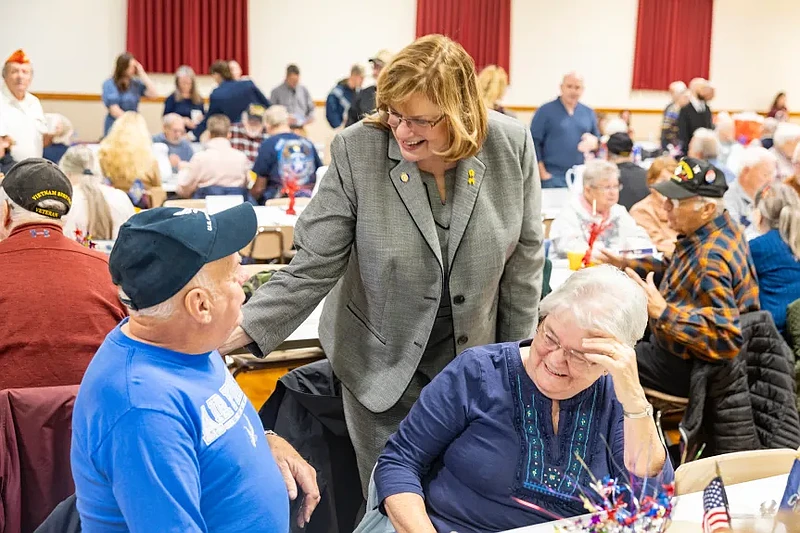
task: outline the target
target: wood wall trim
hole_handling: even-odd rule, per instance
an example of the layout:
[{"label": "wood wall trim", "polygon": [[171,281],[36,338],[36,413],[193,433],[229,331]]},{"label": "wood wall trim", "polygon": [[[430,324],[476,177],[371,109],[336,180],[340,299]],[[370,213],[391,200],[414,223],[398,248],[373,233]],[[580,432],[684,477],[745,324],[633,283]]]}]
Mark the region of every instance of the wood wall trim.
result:
[{"label": "wood wall trim", "polygon": [[[101,102],[103,97],[99,94],[73,93],[34,93],[40,100],[47,101],[69,101],[92,102]],[[626,110],[636,115],[663,115],[663,109],[629,108],[596,108],[596,111],[612,115],[618,114],[622,111]],[[516,106],[512,105],[506,107],[511,111],[519,113],[534,113],[538,108],[538,106]],[[154,98],[143,98],[142,101],[152,103],[163,103],[166,97],[159,96]],[[325,107],[325,101],[314,101],[315,107]],[[795,113],[790,113],[791,118],[800,118],[800,112]],[[743,110],[727,110],[728,113],[733,114],[741,112]],[[763,116],[767,113],[759,113]]]}]

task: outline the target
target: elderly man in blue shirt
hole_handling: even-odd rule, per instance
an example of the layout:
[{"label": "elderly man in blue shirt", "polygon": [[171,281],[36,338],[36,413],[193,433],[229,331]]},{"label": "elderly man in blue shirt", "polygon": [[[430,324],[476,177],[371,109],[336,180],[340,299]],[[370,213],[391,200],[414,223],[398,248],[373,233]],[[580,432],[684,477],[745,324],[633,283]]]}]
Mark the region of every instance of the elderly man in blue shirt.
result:
[{"label": "elderly man in blue shirt", "polygon": [[566,174],[569,169],[584,162],[584,153],[596,149],[600,134],[594,110],[579,102],[584,90],[583,79],[579,74],[572,72],[565,75],[562,81],[560,97],[543,105],[536,111],[531,123],[531,131],[539,164],[539,170],[543,188],[562,188],[567,186]]}]

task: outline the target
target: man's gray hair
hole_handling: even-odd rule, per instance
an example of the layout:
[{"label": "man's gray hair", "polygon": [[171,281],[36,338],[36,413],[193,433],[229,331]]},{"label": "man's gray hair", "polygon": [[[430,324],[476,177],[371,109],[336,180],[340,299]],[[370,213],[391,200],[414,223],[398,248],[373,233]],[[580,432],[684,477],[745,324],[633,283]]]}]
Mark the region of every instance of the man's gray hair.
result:
[{"label": "man's gray hair", "polygon": [[289,114],[287,108],[281,105],[272,105],[265,111],[264,121],[268,127],[276,127],[288,123],[289,119]]},{"label": "man's gray hair", "polygon": [[777,157],[773,152],[761,146],[752,145],[747,147],[746,147],[741,156],[740,165],[741,170],[753,168],[763,162],[767,162],[771,164],[777,164]]},{"label": "man's gray hair", "polygon": [[592,332],[601,332],[612,336],[620,342],[632,347],[642,338],[648,322],[647,297],[643,289],[633,280],[620,270],[610,265],[601,265],[580,270],[574,273],[559,287],[542,300],[539,307],[540,320],[551,314],[571,313],[575,320],[570,322],[577,327]]},{"label": "man's gray hair", "polygon": [[720,149],[720,143],[718,138],[714,131],[706,128],[700,128],[695,131],[689,145],[693,145],[699,153],[699,158],[706,160],[715,159],[718,157]]},{"label": "man's gray hair", "polygon": [[[127,306],[129,313],[132,317],[143,317],[160,320],[166,320],[172,317],[175,313],[178,307],[178,295],[182,290],[179,293],[160,303],[144,309],[135,310]],[[205,289],[211,293],[212,298],[216,298],[218,294],[215,284],[203,267],[186,285],[188,287]],[[118,289],[119,297],[124,302],[130,299],[120,286]]]},{"label": "man's gray hair", "polygon": [[162,120],[163,126],[167,127],[174,123],[179,123],[183,124],[183,117],[176,113],[169,113],[164,116]]},{"label": "man's gray hair", "polygon": [[[64,222],[63,219],[57,219],[45,216],[25,209],[17,204],[9,198],[1,185],[0,188],[0,204],[8,202],[11,212],[11,229],[23,224],[38,223],[48,223],[63,226]],[[49,199],[39,201],[38,206],[44,209],[50,210],[64,215],[64,204],[60,201]]]},{"label": "man's gray hair", "polygon": [[619,178],[620,172],[618,166],[610,161],[599,159],[594,159],[586,163],[582,177],[584,187],[591,187],[601,180],[611,178]]},{"label": "man's gray hair", "polygon": [[800,138],[800,124],[785,122],[780,122],[777,126],[773,138],[775,146],[782,146],[784,143],[794,141]]}]

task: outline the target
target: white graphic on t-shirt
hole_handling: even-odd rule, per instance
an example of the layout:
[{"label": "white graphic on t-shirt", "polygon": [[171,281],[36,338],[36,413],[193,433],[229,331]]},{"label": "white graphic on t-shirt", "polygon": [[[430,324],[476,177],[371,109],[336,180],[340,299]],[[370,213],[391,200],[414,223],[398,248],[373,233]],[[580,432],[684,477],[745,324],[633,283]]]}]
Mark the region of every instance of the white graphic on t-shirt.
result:
[{"label": "white graphic on t-shirt", "polygon": [[210,445],[216,440],[237,424],[243,413],[247,400],[243,392],[230,373],[226,371],[226,378],[218,393],[212,394],[200,408],[203,440],[206,445]]},{"label": "white graphic on t-shirt", "polygon": [[256,436],[255,431],[248,417],[244,416],[246,424],[244,427],[245,431],[247,432],[253,447],[256,447],[257,443],[257,439]]}]

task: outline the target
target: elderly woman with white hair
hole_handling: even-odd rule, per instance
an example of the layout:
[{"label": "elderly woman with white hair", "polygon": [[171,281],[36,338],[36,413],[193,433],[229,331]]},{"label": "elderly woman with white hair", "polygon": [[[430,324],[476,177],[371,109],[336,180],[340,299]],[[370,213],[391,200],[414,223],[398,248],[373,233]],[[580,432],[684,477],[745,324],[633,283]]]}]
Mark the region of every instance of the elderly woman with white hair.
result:
[{"label": "elderly woman with white hair", "polygon": [[566,256],[568,251],[576,251],[585,252],[588,248],[591,229],[593,224],[597,224],[600,231],[593,244],[594,250],[607,249],[616,251],[652,249],[653,245],[644,229],[638,226],[626,209],[618,203],[620,187],[618,165],[602,160],[592,160],[587,163],[583,175],[583,193],[572,198],[556,217],[551,225],[550,237],[554,251],[560,256]]},{"label": "elderly woman with white hair", "polygon": [[[601,266],[580,270],[540,303],[538,327],[533,339],[477,347],[465,351],[432,380],[389,441],[376,465],[371,503],[383,506],[396,532],[500,531],[585,513],[581,494],[594,494],[589,485],[593,477],[610,476],[631,483],[639,495],[673,479],[673,469],[658,436],[650,405],[639,382],[634,346],[647,326],[647,298],[642,288],[615,267]],[[387,530],[383,527],[362,528],[356,531]],[[368,509],[369,517],[375,522],[375,509]]]},{"label": "elderly woman with white hair", "polygon": [[773,139],[773,147],[769,150],[776,155],[778,166],[778,175],[779,179],[784,179],[794,175],[794,170],[792,160],[796,147],[800,144],[800,124],[785,122],[780,122],[777,127]]}]

